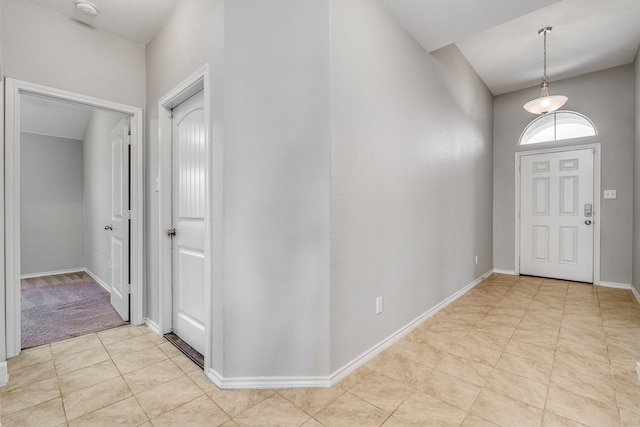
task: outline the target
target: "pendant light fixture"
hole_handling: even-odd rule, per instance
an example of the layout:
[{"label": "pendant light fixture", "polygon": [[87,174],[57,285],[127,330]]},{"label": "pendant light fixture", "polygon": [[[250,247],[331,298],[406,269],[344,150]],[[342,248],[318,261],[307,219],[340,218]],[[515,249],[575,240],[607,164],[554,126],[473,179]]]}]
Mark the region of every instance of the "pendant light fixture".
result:
[{"label": "pendant light fixture", "polygon": [[546,50],[546,43],[547,35],[552,29],[552,27],[544,27],[538,31],[538,34],[542,34],[544,38],[544,71],[541,86],[541,96],[524,104],[523,108],[529,112],[535,114],[544,114],[558,109],[566,103],[568,99],[566,96],[559,95],[551,96],[549,94],[549,85],[547,77]]}]

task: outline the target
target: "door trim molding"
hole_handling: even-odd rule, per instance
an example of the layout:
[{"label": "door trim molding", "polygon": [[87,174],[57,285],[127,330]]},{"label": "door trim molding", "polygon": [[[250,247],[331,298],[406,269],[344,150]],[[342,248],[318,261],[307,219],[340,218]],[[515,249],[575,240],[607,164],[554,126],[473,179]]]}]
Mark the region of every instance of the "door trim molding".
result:
[{"label": "door trim molding", "polygon": [[600,284],[600,234],[601,202],[600,198],[601,188],[601,144],[598,142],[589,144],[570,146],[547,148],[536,150],[528,150],[515,153],[515,236],[514,271],[516,275],[520,274],[520,215],[521,193],[520,195],[521,177],[520,165],[522,156],[564,152],[568,152],[587,149],[593,149],[594,153],[594,184],[593,189],[594,193],[593,208],[594,241],[593,252],[593,284],[596,285]]},{"label": "door trim molding", "polygon": [[144,156],[142,108],[126,105],[29,82],[5,78],[6,97],[5,154],[5,160],[0,166],[5,181],[4,192],[5,214],[3,246],[7,248],[5,258],[4,292],[0,292],[7,296],[3,305],[5,312],[6,320],[5,340],[0,339],[6,346],[0,352],[0,356],[13,357],[18,355],[21,349],[20,260],[20,193],[19,189],[20,159],[20,100],[22,93],[82,104],[126,114],[131,116],[131,180],[130,184],[131,210],[131,235],[130,239],[131,261],[131,314],[130,319],[132,326],[143,323],[144,291],[143,280],[144,260],[143,255],[144,201],[143,192],[144,178],[143,174]]},{"label": "door trim molding", "polygon": [[207,146],[207,169],[205,194],[206,198],[204,247],[205,251],[204,267],[205,293],[204,307],[205,311],[204,327],[205,331],[204,355],[205,370],[211,366],[211,325],[212,251],[213,247],[211,238],[213,226],[212,217],[212,154],[213,150],[212,143],[210,92],[210,68],[208,62],[189,76],[165,95],[158,100],[158,151],[159,161],[157,183],[159,212],[158,223],[158,258],[159,312],[157,328],[162,335],[172,331],[172,283],[171,240],[167,238],[166,231],[172,227],[171,183],[172,153],[171,149],[172,131],[171,109],[202,90],[204,91],[204,111]]}]

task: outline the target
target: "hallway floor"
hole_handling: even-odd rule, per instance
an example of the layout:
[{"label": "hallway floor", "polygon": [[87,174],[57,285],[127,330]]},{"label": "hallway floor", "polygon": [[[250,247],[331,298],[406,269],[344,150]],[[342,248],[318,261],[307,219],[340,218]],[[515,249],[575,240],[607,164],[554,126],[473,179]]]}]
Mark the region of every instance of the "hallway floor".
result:
[{"label": "hallway floor", "polygon": [[246,391],[217,389],[191,361],[146,327],[126,326],[26,350],[20,356],[9,360],[10,383],[0,390],[1,425],[52,426],[64,425],[199,426],[433,426],[640,426],[640,384],[634,365],[640,358],[640,305],[629,291],[568,282],[495,274],[332,388]]}]

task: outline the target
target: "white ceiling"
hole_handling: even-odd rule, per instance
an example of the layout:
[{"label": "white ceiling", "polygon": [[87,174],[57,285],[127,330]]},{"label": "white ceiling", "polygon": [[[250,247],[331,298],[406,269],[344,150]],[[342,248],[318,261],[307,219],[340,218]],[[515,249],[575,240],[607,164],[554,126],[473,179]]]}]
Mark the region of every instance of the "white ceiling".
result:
[{"label": "white ceiling", "polygon": [[[382,0],[390,11],[429,53],[454,42],[494,95],[538,85],[542,75],[542,37],[536,33],[541,27],[554,26],[548,37],[548,75],[551,82],[632,62],[640,43],[640,0]],[[28,0],[97,28],[140,43],[147,43],[171,14],[179,0],[91,0],[100,10],[98,17],[90,17],[76,10],[74,0]]]},{"label": "white ceiling", "polygon": [[91,114],[95,109],[91,107],[73,103],[60,101],[38,96],[24,94],[20,98],[20,127],[21,131],[31,133],[80,140],[84,140],[85,133]]},{"label": "white ceiling", "polygon": [[382,0],[400,22],[421,44],[427,51],[431,52],[472,35],[488,29],[559,1],[558,0],[436,0]]},{"label": "white ceiling", "polygon": [[640,44],[640,0],[481,0],[383,0],[391,12],[425,49],[430,52],[454,42],[495,96],[539,84],[542,76],[543,60],[543,39],[537,33],[540,28],[551,25],[554,29],[547,37],[548,71],[549,81],[572,77],[632,62]]},{"label": "white ceiling", "polygon": [[93,18],[77,10],[75,6],[75,0],[27,0],[29,1],[77,20],[100,30],[115,34],[130,40],[143,44],[148,43],[153,36],[171,14],[179,0],[88,0],[98,7],[99,14]]}]

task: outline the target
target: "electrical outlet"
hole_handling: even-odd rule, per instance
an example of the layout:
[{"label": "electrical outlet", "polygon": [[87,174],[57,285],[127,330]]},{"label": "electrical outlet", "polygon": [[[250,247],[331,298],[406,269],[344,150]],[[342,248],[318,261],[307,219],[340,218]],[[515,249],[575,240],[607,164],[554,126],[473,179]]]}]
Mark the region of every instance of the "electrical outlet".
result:
[{"label": "electrical outlet", "polygon": [[376,298],[376,313],[377,315],[382,313],[383,311],[383,298],[384,297],[380,296]]},{"label": "electrical outlet", "polygon": [[617,191],[615,190],[604,190],[604,199],[616,199],[617,197]]},{"label": "electrical outlet", "polygon": [[478,265],[478,256],[476,253],[475,258],[475,264]]}]

